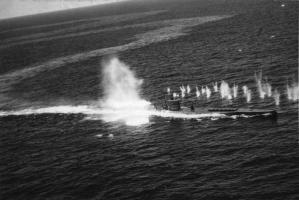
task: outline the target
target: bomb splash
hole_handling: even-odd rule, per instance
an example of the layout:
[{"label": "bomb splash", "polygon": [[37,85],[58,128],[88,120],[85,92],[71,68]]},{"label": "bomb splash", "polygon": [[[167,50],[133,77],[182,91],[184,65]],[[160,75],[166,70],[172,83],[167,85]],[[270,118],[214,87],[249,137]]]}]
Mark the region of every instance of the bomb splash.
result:
[{"label": "bomb splash", "polygon": [[104,91],[104,99],[100,102],[101,108],[108,110],[112,110],[116,112],[115,114],[106,114],[102,115],[102,119],[109,122],[112,121],[123,121],[129,125],[136,125],[149,122],[149,118],[150,102],[143,99],[139,96],[140,87],[143,81],[136,78],[135,74],[130,70],[128,66],[117,58],[113,57],[107,61],[102,64],[102,71],[103,73],[102,84]]}]

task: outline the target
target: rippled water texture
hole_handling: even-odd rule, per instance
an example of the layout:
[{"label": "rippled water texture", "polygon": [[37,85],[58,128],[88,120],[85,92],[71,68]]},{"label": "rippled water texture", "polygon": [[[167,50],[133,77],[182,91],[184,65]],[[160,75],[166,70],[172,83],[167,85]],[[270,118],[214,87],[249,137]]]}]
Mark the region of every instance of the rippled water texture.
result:
[{"label": "rippled water texture", "polygon": [[[298,199],[299,172],[298,167],[298,101],[294,95],[298,84],[298,2],[288,0],[283,8],[279,1],[201,1],[189,0],[183,1],[169,0],[155,1],[135,1],[31,17],[0,21],[0,199],[202,199]],[[196,92],[209,91],[209,98],[201,96],[196,102],[196,106],[204,107],[229,105],[278,110],[278,120],[266,117],[229,117],[216,113],[207,115],[203,113],[191,115],[155,110],[154,105],[161,105],[168,87],[179,95],[181,86],[190,86],[192,95],[196,100]],[[104,61],[110,56],[117,56],[122,67],[122,76],[113,76],[120,68],[103,72]],[[122,80],[124,84],[107,84],[115,93],[105,89],[103,77],[111,76],[112,83]],[[219,84],[219,93],[214,92],[215,82]],[[128,110],[126,94],[134,104],[130,104]],[[131,77],[128,86],[125,77]],[[115,104],[119,95],[121,104]],[[125,109],[119,109],[118,105],[125,105]],[[184,105],[189,106],[191,102],[185,101]],[[261,71],[263,79],[258,79]]]}]

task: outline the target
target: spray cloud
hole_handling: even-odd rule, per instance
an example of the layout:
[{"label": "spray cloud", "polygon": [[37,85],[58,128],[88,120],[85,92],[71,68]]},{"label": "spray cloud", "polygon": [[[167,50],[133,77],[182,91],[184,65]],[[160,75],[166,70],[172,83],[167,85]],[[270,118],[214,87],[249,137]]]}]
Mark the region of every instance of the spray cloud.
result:
[{"label": "spray cloud", "polygon": [[102,83],[104,91],[104,98],[101,104],[101,108],[113,110],[118,112],[112,115],[104,115],[103,119],[107,121],[113,121],[120,120],[125,121],[126,124],[131,125],[148,122],[148,113],[150,102],[144,100],[139,96],[139,92],[142,80],[136,78],[134,73],[130,70],[128,66],[115,57],[114,57],[103,63],[102,68],[103,66],[103,81]]}]

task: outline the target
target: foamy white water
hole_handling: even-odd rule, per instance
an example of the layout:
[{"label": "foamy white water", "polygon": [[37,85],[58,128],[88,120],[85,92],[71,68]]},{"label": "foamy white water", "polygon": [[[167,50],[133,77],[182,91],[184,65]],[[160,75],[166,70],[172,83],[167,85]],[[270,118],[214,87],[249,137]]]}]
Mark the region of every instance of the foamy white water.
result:
[{"label": "foamy white water", "polygon": [[218,92],[218,83],[216,82],[212,84],[214,85],[213,86],[214,92]]},{"label": "foamy white water", "polygon": [[248,89],[247,91],[246,98],[247,103],[250,103],[251,101],[252,96],[251,92],[252,94],[251,90]]},{"label": "foamy white water", "polygon": [[248,88],[245,84],[242,88],[243,92],[243,96],[246,97],[248,92]]},{"label": "foamy white water", "polygon": [[202,85],[201,89],[201,93],[204,94],[206,93],[206,91],[204,87]]},{"label": "foamy white water", "polygon": [[238,85],[234,84],[233,89],[233,97],[236,98],[237,98],[238,94]]},{"label": "foamy white water", "polygon": [[139,96],[140,87],[143,81],[140,79],[136,78],[134,72],[129,69],[129,66],[119,60],[119,59],[115,57],[110,59],[102,64],[103,78],[102,84],[104,91],[104,98],[100,103],[101,107],[105,110],[111,110],[116,112],[115,114],[111,113],[102,115],[102,119],[105,121],[123,121],[129,125],[136,125],[144,123],[148,123],[149,119],[147,113],[150,108],[150,102],[143,99]]},{"label": "foamy white water", "polygon": [[188,95],[189,93],[190,95],[191,89],[191,88],[188,84],[186,90]]},{"label": "foamy white water", "polygon": [[196,97],[199,98],[201,94],[200,93],[199,88],[198,90],[198,86],[196,86]]},{"label": "foamy white water", "polygon": [[274,91],[273,97],[275,102],[275,105],[278,106],[280,105],[280,94],[276,88]]},{"label": "foamy white water", "polygon": [[293,101],[297,101],[299,98],[299,83],[294,83],[291,85],[287,84],[286,89],[287,96],[288,100]]},{"label": "foamy white water", "polygon": [[186,94],[186,89],[183,84],[181,87],[180,85],[181,97],[184,98]]},{"label": "foamy white water", "polygon": [[168,86],[167,90],[168,96],[171,92],[171,90]]},{"label": "foamy white water", "polygon": [[211,91],[209,87],[207,86],[206,85],[205,92],[206,90],[206,95],[207,99],[209,99],[211,95]]},{"label": "foamy white water", "polygon": [[220,92],[222,100],[223,99],[232,99],[231,90],[228,83],[224,81],[221,81],[220,88]]}]

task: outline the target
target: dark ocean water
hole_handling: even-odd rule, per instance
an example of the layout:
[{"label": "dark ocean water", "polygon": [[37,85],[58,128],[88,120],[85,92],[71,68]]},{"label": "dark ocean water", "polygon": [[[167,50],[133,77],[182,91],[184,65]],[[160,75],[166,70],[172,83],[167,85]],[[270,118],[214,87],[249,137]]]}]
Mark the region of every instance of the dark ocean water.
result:
[{"label": "dark ocean water", "polygon": [[[108,55],[116,55],[136,72],[136,76],[143,79],[142,97],[154,104],[161,103],[166,87],[178,88],[181,84],[208,85],[215,81],[226,80],[229,84],[247,85],[253,92],[252,101],[249,105],[242,97],[232,103],[237,106],[276,109],[279,113],[277,121],[266,118],[209,119],[175,119],[152,116],[149,123],[139,126],[127,126],[121,122],[107,122],[100,120],[86,120],[86,114],[60,114],[4,115],[0,117],[0,199],[194,199],[299,199],[299,167],[298,102],[288,101],[286,93],[286,82],[298,82],[298,2],[287,1],[284,8],[279,1],[199,1],[189,0],[184,2],[166,1],[162,3],[157,1],[126,3],[39,16],[0,21],[0,111],[17,111],[21,109],[62,105],[75,106],[97,101],[103,97],[101,82],[101,61]],[[261,100],[258,96],[253,74],[261,69],[265,78],[281,93],[280,105],[276,106],[272,98]],[[227,103],[212,95],[211,100],[199,102],[205,106]],[[219,20],[202,23],[202,17],[220,16]]]}]

